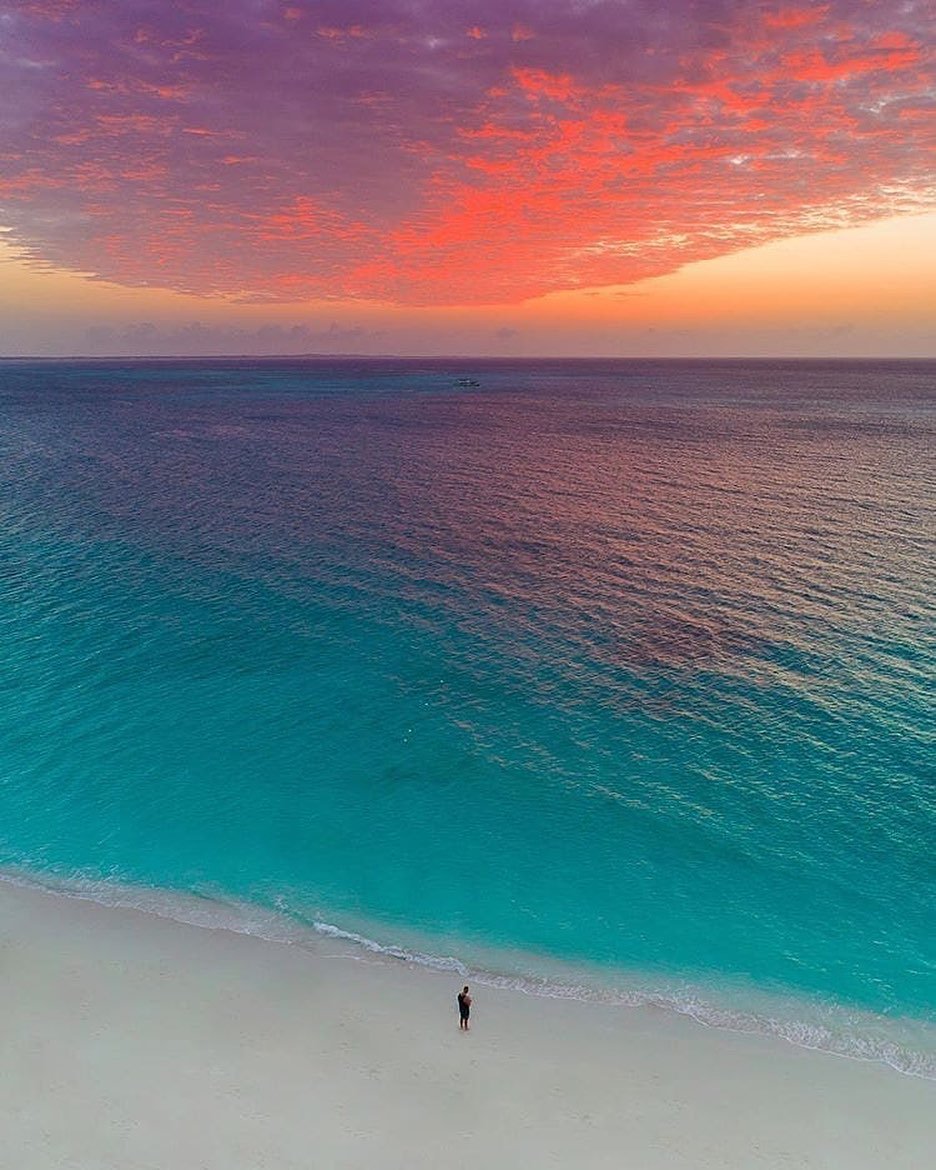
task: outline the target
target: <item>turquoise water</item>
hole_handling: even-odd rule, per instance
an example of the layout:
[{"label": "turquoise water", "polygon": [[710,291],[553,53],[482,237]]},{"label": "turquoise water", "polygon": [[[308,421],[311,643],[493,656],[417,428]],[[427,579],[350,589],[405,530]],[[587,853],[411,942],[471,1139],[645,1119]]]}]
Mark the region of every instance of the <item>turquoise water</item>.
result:
[{"label": "turquoise water", "polygon": [[928,1029],[936,1020],[934,771],[934,363],[485,362],[348,361],[3,363],[0,367],[0,863],[7,871],[97,889],[161,890],[271,910],[293,923],[324,923],[502,976],[692,1003],[700,1015],[824,1027],[827,1046],[864,1053],[879,1040],[897,1066],[932,1072]]}]

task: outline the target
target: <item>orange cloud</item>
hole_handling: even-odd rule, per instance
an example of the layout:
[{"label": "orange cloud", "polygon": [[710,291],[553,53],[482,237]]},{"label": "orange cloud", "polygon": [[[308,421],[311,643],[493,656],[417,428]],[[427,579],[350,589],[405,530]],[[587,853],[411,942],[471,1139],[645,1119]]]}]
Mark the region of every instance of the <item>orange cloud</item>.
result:
[{"label": "orange cloud", "polygon": [[196,0],[186,5],[149,8],[145,26],[125,5],[21,7],[17,35],[33,44],[35,60],[0,60],[0,81],[24,112],[8,116],[0,149],[2,215],[22,256],[136,285],[158,279],[171,288],[264,301],[288,296],[355,297],[412,305],[514,303],[558,290],[627,283],[771,240],[932,206],[932,81],[925,41],[925,4],[910,0],[898,10],[841,0],[814,6],[678,0],[646,10],[559,0],[538,10],[516,0],[479,10],[472,26],[443,4],[377,6],[346,0],[339,18],[319,5],[296,0],[262,19],[248,0],[217,6]]}]

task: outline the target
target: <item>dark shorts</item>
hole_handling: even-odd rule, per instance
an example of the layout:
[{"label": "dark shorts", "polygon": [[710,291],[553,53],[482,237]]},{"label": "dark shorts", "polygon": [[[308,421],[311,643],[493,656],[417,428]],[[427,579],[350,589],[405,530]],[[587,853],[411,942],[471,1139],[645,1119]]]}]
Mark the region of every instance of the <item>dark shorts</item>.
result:
[{"label": "dark shorts", "polygon": [[469,1019],[470,1013],[470,1006],[459,1004],[459,1011],[460,1017],[463,1021]]}]

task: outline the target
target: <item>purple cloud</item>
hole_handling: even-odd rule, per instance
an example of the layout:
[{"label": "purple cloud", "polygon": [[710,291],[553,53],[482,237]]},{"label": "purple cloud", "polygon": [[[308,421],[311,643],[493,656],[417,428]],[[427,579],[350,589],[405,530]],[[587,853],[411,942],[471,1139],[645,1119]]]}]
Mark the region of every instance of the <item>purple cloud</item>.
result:
[{"label": "purple cloud", "polygon": [[368,330],[360,326],[341,326],[335,321],[323,329],[302,322],[292,325],[267,324],[251,329],[237,326],[209,325],[196,321],[165,327],[144,321],[116,327],[104,324],[88,327],[85,336],[86,343],[95,354],[182,355],[250,353],[270,354],[356,353],[371,347],[385,336],[383,331]]},{"label": "purple cloud", "polygon": [[222,5],[206,0],[37,0],[13,4],[0,2],[0,86],[11,98],[0,109],[0,218],[31,262],[82,271],[107,280],[252,301],[355,297],[406,304],[511,302],[557,289],[627,282],[765,240],[936,205],[930,160],[933,117],[932,3],[910,0],[898,7],[851,0],[781,6],[743,0],[453,3],[393,0],[230,0]]}]

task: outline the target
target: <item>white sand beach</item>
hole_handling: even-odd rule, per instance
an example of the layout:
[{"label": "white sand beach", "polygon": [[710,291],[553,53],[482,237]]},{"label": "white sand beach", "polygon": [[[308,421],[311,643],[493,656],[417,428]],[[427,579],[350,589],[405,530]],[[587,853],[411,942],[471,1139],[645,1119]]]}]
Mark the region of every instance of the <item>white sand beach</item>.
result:
[{"label": "white sand beach", "polygon": [[936,1147],[936,1085],[875,1065],[799,1049],[774,1038],[717,1031],[664,1011],[552,1000],[478,987],[471,1034],[460,1033],[454,1008],[458,979],[378,957],[353,957],[325,939],[315,952],[0,883],[0,972],[4,1006],[0,1045],[0,1164],[23,1170],[259,1170],[547,1167],[694,1170],[761,1167],[922,1170]]}]

